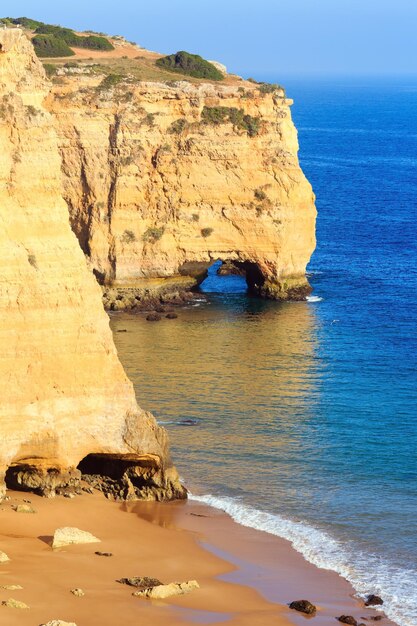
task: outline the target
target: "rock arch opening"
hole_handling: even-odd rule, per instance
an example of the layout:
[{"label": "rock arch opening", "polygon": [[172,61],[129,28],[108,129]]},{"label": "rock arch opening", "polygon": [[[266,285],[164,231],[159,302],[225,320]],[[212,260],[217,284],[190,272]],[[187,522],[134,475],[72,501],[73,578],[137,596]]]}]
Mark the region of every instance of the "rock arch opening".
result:
[{"label": "rock arch opening", "polygon": [[254,295],[260,295],[265,279],[258,265],[254,262],[219,258],[208,263],[186,263],[181,269],[181,273],[191,276],[197,280],[198,285],[198,289],[204,292],[241,293],[245,292]]}]

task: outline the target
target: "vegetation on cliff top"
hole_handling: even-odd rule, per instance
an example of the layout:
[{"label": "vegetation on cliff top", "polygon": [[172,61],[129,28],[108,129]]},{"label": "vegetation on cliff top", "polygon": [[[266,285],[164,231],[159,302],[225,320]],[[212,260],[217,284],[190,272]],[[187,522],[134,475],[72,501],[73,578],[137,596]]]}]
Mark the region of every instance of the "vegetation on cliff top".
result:
[{"label": "vegetation on cliff top", "polygon": [[113,45],[106,37],[93,34],[82,36],[78,35],[71,29],[62,27],[58,25],[50,25],[27,17],[13,18],[1,18],[0,22],[7,25],[19,25],[27,29],[32,30],[36,33],[32,40],[36,53],[40,57],[63,57],[75,55],[71,48],[76,47],[94,50],[110,51],[114,49]]},{"label": "vegetation on cliff top", "polygon": [[250,137],[254,137],[259,133],[261,125],[261,118],[251,116],[245,113],[243,109],[238,109],[234,107],[210,107],[204,106],[201,117],[203,123],[209,125],[218,125],[228,123],[233,124],[234,128],[246,131]]},{"label": "vegetation on cliff top", "polygon": [[191,54],[185,51],[176,52],[178,53],[161,58],[156,61],[157,66],[170,71],[179,73],[198,78],[205,78],[211,80],[219,81],[224,79],[223,75],[215,66],[198,55]]},{"label": "vegetation on cliff top", "polygon": [[64,57],[72,56],[75,54],[67,44],[66,42],[52,35],[46,34],[36,35],[32,40],[37,56],[45,58]]}]

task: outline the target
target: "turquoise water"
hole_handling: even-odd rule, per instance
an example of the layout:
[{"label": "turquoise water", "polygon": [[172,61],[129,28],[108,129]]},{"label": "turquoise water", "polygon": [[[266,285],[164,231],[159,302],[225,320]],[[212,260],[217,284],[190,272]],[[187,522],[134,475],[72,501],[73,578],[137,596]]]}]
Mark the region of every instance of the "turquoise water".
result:
[{"label": "turquoise water", "polygon": [[417,202],[417,79],[406,80],[314,82],[286,81],[288,94],[297,101],[292,113],[299,131],[301,163],[317,194],[319,217],[317,227],[318,246],[308,270],[315,294],[309,302],[283,304],[257,301],[247,296],[244,283],[239,277],[217,278],[213,272],[203,286],[207,300],[180,313],[179,319],[153,325],[136,316],[114,316],[112,326],[129,330],[115,335],[120,355],[135,385],[140,405],[153,411],[169,431],[176,463],[192,492],[207,502],[224,508],[238,521],[288,538],[309,560],[344,574],[360,593],[375,592],[382,594],[388,615],[402,626],[415,626],[417,620],[417,412],[416,408],[417,336],[416,206]]}]

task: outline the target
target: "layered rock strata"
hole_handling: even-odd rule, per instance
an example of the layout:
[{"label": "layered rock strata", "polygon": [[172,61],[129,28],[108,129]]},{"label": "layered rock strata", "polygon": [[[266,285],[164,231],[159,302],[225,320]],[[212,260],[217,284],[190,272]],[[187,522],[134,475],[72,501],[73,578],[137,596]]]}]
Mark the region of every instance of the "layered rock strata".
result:
[{"label": "layered rock strata", "polygon": [[[95,474],[106,474],[106,463],[118,468],[123,480],[124,497],[156,499],[184,497],[184,490],[170,461],[166,432],[156,424],[152,415],[138,408],[133,389],[119,362],[101,300],[101,291],[91,272],[69,223],[67,206],[62,196],[61,161],[53,119],[43,105],[50,88],[41,64],[36,58],[30,43],[21,31],[0,30],[0,139],[2,147],[0,161],[0,307],[0,495],[4,495],[6,484],[12,488],[30,489],[49,496],[61,491],[78,488],[81,475],[79,464],[88,458],[88,470]],[[129,471],[125,481],[126,458]]]},{"label": "layered rock strata", "polygon": [[112,308],[134,307],[150,292],[178,292],[196,285],[204,279],[208,267],[216,260],[229,261],[245,272],[250,289],[260,296],[277,299],[303,299],[310,290],[305,274],[306,266],[315,247],[315,209],[313,192],[299,165],[297,134],[290,115],[290,102],[281,90],[270,91],[252,83],[236,79],[223,85],[185,82],[139,82],[127,77],[110,80],[97,67],[85,65],[63,71],[55,82],[48,106],[54,118],[62,161],[63,194],[69,208],[72,226],[99,282],[104,286],[105,304]]}]

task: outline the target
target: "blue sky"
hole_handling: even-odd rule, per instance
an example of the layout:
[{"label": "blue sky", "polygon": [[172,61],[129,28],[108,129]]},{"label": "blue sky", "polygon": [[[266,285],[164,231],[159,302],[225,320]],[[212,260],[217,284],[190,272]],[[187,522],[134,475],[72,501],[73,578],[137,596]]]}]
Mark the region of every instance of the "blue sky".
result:
[{"label": "blue sky", "polygon": [[88,28],[113,34],[121,34],[150,49],[168,53],[183,49],[226,63],[230,71],[261,78],[304,75],[374,75],[417,74],[417,0],[160,0],[156,1],[148,0],[73,0],[66,2],[47,0],[2,0],[1,11],[4,16],[27,16],[47,22],[58,23],[83,30]]}]

